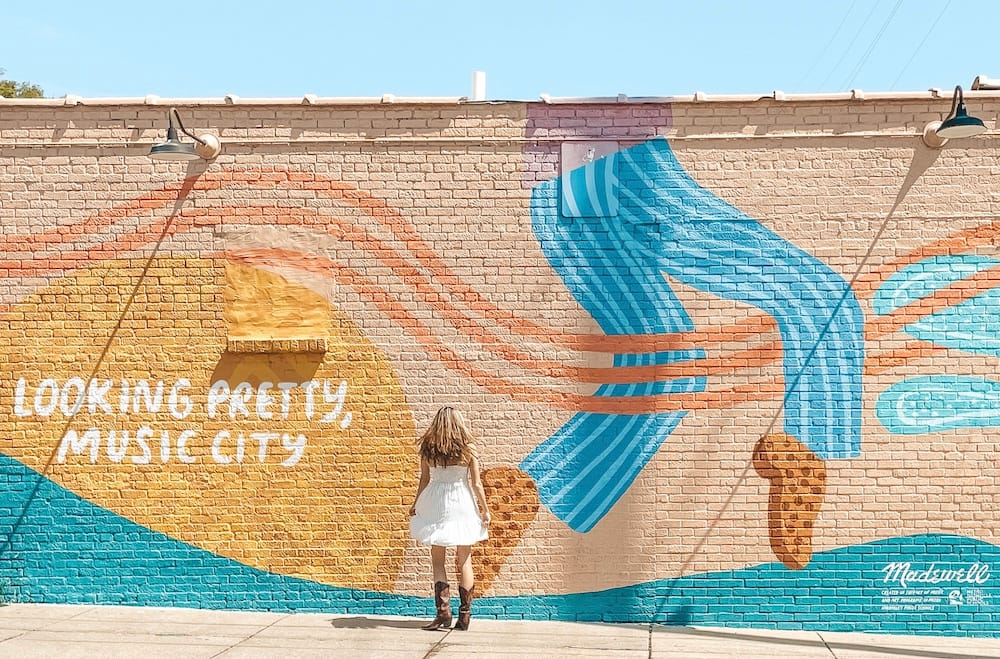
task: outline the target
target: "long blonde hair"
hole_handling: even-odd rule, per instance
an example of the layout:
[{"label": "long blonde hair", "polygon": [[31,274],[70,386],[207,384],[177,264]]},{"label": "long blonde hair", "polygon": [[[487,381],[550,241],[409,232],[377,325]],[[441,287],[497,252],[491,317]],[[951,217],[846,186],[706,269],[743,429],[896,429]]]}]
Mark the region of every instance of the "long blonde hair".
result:
[{"label": "long blonde hair", "polygon": [[474,440],[460,412],[450,407],[442,407],[436,414],[430,426],[418,440],[418,451],[421,457],[432,465],[439,466],[468,464],[474,455],[472,445]]}]

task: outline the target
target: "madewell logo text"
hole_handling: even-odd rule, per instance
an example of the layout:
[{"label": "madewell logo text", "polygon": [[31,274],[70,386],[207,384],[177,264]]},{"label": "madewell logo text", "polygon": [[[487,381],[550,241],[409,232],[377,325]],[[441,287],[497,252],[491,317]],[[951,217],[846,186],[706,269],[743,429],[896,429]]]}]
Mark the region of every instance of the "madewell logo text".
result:
[{"label": "madewell logo text", "polygon": [[896,582],[904,589],[911,583],[932,584],[945,583],[968,584],[985,584],[990,578],[990,569],[988,564],[976,562],[968,566],[955,569],[951,568],[938,568],[935,563],[931,563],[925,570],[913,569],[911,562],[894,562],[886,565],[882,570],[884,576],[883,583]]}]

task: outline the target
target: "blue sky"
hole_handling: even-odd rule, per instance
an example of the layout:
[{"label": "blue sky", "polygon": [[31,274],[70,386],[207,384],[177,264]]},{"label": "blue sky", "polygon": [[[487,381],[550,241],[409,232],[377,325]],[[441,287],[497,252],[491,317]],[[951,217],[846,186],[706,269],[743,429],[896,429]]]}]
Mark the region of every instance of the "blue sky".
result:
[{"label": "blue sky", "polygon": [[793,0],[598,1],[594,0],[408,1],[368,0],[340,1],[176,0],[171,2],[10,0],[0,10],[3,33],[0,62],[6,77],[39,83],[48,95],[112,96],[217,97],[230,93],[245,97],[330,96],[461,96],[470,94],[472,71],[486,71],[489,99],[536,99],[544,93],[556,96],[668,96],[694,93],[768,93],[777,89],[790,93],[846,91],[920,91],[935,87],[947,90],[959,84],[968,89],[977,74],[1000,78],[1000,53],[991,27],[1000,25],[1000,2],[983,0]]}]

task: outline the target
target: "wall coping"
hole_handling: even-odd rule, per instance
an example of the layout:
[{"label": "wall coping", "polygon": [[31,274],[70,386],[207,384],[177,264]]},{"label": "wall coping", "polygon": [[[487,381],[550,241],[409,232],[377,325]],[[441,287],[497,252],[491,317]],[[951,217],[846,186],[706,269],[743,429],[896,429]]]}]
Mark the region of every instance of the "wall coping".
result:
[{"label": "wall coping", "polygon": [[[277,97],[245,98],[230,94],[221,97],[189,98],[163,98],[153,95],[138,97],[85,97],[70,95],[58,98],[0,98],[0,106],[56,107],[61,106],[197,106],[252,105],[287,106],[316,105],[371,105],[394,104],[419,105],[482,105],[512,103],[541,104],[651,104],[678,103],[746,103],[766,100],[790,103],[851,100],[864,101],[919,100],[951,99],[952,91],[932,88],[925,91],[913,92],[866,92],[856,89],[845,92],[787,94],[779,90],[764,94],[709,94],[698,91],[692,94],[668,96],[630,96],[626,95],[587,97],[559,97],[543,94],[537,99],[494,99],[482,101],[471,100],[467,97],[405,97],[388,94],[372,97],[325,97],[309,94],[298,97]],[[963,91],[966,98],[1000,98],[1000,90],[988,89]]]}]

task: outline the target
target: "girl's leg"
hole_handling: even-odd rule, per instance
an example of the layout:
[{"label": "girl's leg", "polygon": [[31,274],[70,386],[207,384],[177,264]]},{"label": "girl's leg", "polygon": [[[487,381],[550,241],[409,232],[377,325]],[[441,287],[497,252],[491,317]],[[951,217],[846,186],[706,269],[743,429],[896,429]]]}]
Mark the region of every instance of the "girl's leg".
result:
[{"label": "girl's leg", "polygon": [[431,546],[431,557],[434,580],[434,592],[436,611],[436,618],[422,628],[431,631],[451,628],[452,614],[450,600],[450,589],[447,579],[447,573],[445,569],[445,562],[446,548],[442,546]]},{"label": "girl's leg", "polygon": [[446,548],[443,546],[432,545],[430,549],[433,574],[433,578],[435,582],[448,582],[447,572],[445,567],[446,555]]},{"label": "girl's leg", "polygon": [[472,566],[470,546],[458,546],[456,550],[456,566],[460,576],[460,583],[459,587],[460,603],[458,618],[454,629],[461,630],[467,630],[470,624],[472,600],[474,596],[474,574]]},{"label": "girl's leg", "polygon": [[471,558],[471,546],[457,546],[455,555],[456,569],[460,575],[459,584],[462,588],[470,590],[473,586],[475,581]]}]

